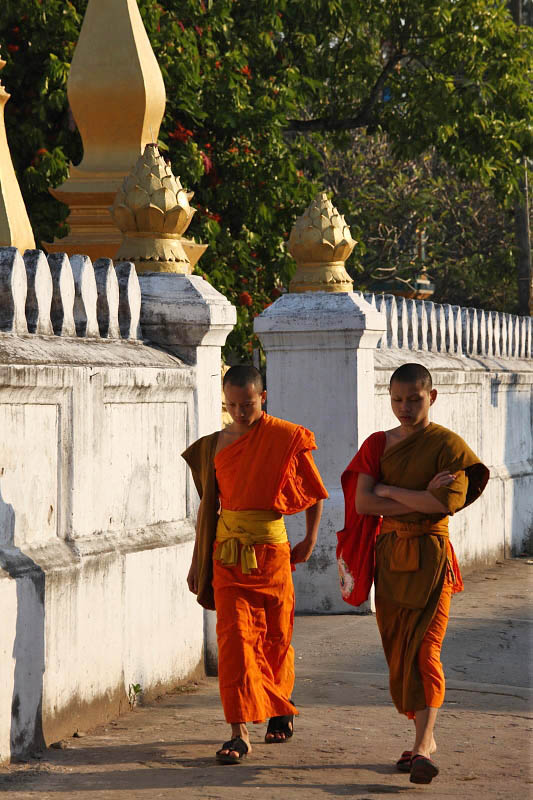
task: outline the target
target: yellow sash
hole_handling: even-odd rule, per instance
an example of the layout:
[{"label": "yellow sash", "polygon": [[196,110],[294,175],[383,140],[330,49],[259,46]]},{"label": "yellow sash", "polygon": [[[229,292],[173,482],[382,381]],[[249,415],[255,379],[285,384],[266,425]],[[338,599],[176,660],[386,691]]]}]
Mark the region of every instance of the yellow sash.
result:
[{"label": "yellow sash", "polygon": [[257,569],[257,562],[254,548],[254,544],[282,544],[288,541],[283,516],[277,512],[262,510],[233,511],[222,509],[217,525],[216,540],[219,544],[215,552],[214,557],[226,566],[233,566],[237,564],[239,542],[242,546],[241,551],[241,567],[243,574],[250,574],[252,569]]}]

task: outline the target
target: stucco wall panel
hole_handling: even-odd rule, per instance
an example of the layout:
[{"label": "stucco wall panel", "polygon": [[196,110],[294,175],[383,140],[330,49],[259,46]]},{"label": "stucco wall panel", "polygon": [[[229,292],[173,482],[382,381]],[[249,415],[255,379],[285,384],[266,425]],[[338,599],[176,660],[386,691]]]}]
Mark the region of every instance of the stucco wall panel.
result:
[{"label": "stucco wall panel", "polygon": [[[129,683],[139,683],[145,692],[150,692],[154,687],[163,686],[170,689],[175,685],[176,675],[192,673],[199,665],[203,648],[203,611],[187,588],[186,579],[192,555],[193,543],[189,542],[164,549],[145,550],[126,554],[124,572],[124,684],[127,691]],[[142,647],[139,639],[142,635]]]},{"label": "stucco wall panel", "polygon": [[59,497],[58,452],[60,443],[59,434],[59,408],[56,404],[14,403],[0,403],[0,429],[3,442],[0,463],[0,477],[3,502],[0,503],[0,540],[4,543],[15,543],[20,545],[38,540],[44,541],[57,535]]}]

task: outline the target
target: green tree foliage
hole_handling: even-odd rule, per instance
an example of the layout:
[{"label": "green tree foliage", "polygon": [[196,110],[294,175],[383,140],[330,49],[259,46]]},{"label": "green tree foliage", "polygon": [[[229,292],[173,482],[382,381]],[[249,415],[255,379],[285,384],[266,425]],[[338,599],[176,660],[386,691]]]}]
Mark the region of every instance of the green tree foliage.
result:
[{"label": "green tree foliage", "polygon": [[[286,251],[286,238],[294,220],[331,173],[328,155],[324,167],[324,150],[351,153],[354,161],[345,163],[349,171],[366,169],[368,202],[363,206],[353,195],[345,200],[354,213],[348,219],[360,234],[368,254],[357,254],[364,269],[373,245],[365,238],[368,227],[357,208],[388,217],[382,188],[363,164],[353,143],[355,130],[386,133],[391,149],[387,156],[393,186],[400,185],[408,168],[393,160],[412,161],[430,151],[441,164],[450,163],[467,221],[473,213],[467,187],[460,180],[475,181],[495,194],[500,205],[511,202],[520,178],[520,161],[531,152],[531,32],[514,24],[504,3],[492,0],[365,0],[306,0],[305,4],[279,0],[139,0],[140,9],[167,86],[167,106],[159,141],[185,186],[194,190],[198,210],[189,233],[210,246],[197,268],[238,306],[239,322],[228,346],[241,354],[252,346],[252,319],[285,288],[294,267]],[[1,77],[13,96],[5,114],[12,154],[37,239],[44,242],[65,233],[66,208],[52,199],[46,189],[65,180],[69,162],[79,163],[82,146],[65,96],[68,71],[87,0],[2,0],[0,11],[0,44],[8,63]],[[464,239],[474,250],[477,231],[472,220],[463,224]],[[442,188],[429,191],[435,203],[452,195]],[[478,274],[482,283],[492,280],[480,262]],[[406,259],[399,249],[391,248],[389,259]],[[399,211],[397,196],[390,190],[387,197]],[[433,171],[427,179],[446,181],[442,174]],[[452,246],[438,256],[452,259]],[[345,211],[343,193],[335,201]]]},{"label": "green tree foliage", "polygon": [[[495,203],[492,193],[478,182],[471,184],[460,180],[454,170],[433,150],[413,160],[400,163],[394,160],[386,136],[358,134],[344,151],[324,147],[324,168],[327,184],[335,196],[342,197],[343,207],[358,245],[347,267],[358,289],[377,292],[395,280],[412,284],[413,278],[424,266],[435,285],[435,298],[440,302],[517,312],[517,283],[514,268],[512,211]],[[422,233],[424,238],[423,253],[419,245]]]}]

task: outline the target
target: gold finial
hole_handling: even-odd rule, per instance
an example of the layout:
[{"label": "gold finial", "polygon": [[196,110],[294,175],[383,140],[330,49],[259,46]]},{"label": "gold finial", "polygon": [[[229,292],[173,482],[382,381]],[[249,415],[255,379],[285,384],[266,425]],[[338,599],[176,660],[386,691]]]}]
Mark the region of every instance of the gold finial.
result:
[{"label": "gold finial", "polygon": [[[123,240],[115,259],[134,261],[138,272],[167,272],[189,274],[194,266],[184,246],[189,243],[181,237],[188,227],[196,210],[189,205],[193,194],[186,191],[160,154],[156,144],[148,144],[129,175],[124,180],[122,187],[117,194],[111,211],[114,221],[123,233]],[[203,252],[207,246],[195,245]]]},{"label": "gold finial", "polygon": [[356,243],[353,239],[344,218],[332,204],[325,193],[319,193],[303,214],[294,224],[288,243],[288,250],[297,263],[297,269],[289,287],[291,292],[321,291],[336,292],[352,292],[353,282],[346,271],[344,263],[351,253]]},{"label": "gold finial", "polygon": [[71,167],[69,179],[51,192],[56,198],[69,206],[69,235],[47,246],[48,250],[87,254],[93,259],[104,256],[114,258],[121,241],[121,235],[107,212],[123,180],[147,144],[157,140],[166,100],[163,78],[141,18],[137,0],[89,0],[71,66],[67,86],[69,103],[83,142],[83,159],[79,165]]},{"label": "gold finial", "polygon": [[[0,246],[13,246],[18,248],[23,255],[26,249],[35,249],[35,241],[23,199],[13,166],[6,135],[4,117],[4,108],[10,96],[5,89],[0,80]],[[4,68],[6,62],[0,58],[0,70]]]}]

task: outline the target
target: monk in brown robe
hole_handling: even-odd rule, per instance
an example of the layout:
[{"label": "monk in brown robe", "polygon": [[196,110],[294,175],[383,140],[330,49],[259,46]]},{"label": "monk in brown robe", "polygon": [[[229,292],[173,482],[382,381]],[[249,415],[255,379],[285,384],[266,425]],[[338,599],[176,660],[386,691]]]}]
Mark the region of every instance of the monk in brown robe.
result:
[{"label": "monk in brown robe", "polygon": [[429,371],[420,364],[404,364],[393,373],[390,384],[391,406],[401,425],[386,432],[385,448],[381,460],[381,482],[366,474],[359,475],[356,496],[357,513],[383,516],[383,522],[376,543],[375,593],[376,617],[389,669],[391,695],[396,708],[415,721],[415,740],[411,750],[404,751],[396,766],[401,772],[409,772],[412,783],[429,783],[440,771],[431,756],[435,751],[434,729],[438,710],[444,701],[445,683],[440,654],[448,620],[451,595],[463,589],[459,568],[448,534],[448,517],[477,499],[486,485],[489,474],[487,469],[463,440],[456,433],[429,421],[429,410],[437,398]]},{"label": "monk in brown robe", "polygon": [[[266,397],[260,373],[254,367],[234,366],[223,377],[226,408],[233,421],[228,428],[197,440],[183,455],[190,467],[201,498],[194,552],[187,582],[200,604],[217,612],[217,626],[219,689],[226,719],[231,724],[231,737],[215,755],[219,763],[238,764],[252,749],[246,723],[270,719],[264,741],[268,743],[284,743],[293,735],[293,716],[298,713],[290,698],[294,683],[294,653],[291,644],[294,614],[294,594],[291,565],[309,560],[316,541],[323,502],[327,494],[310,452],[316,448],[313,434],[305,428],[268,415],[262,409]],[[290,549],[282,516],[306,510],[306,537]]]}]

